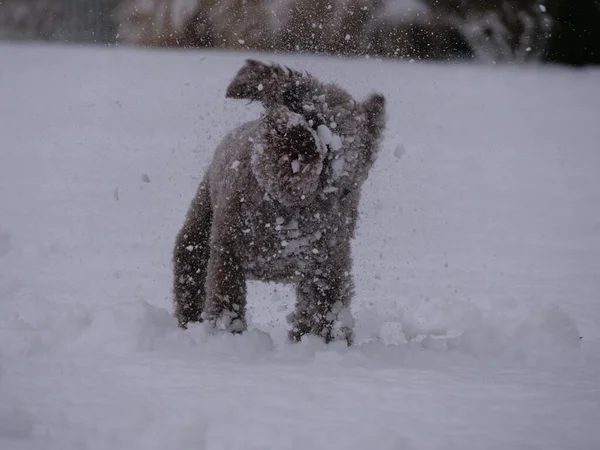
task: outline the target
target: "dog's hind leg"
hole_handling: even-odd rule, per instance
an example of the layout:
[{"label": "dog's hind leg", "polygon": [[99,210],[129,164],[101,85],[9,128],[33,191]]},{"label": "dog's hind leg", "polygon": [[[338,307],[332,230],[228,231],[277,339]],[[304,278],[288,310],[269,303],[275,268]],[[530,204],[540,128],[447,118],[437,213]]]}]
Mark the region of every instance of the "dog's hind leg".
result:
[{"label": "dog's hind leg", "polygon": [[210,255],[210,236],[213,214],[208,184],[205,179],[200,185],[187,213],[186,219],[176,238],[173,256],[173,269],[174,273],[173,286],[174,315],[178,320],[180,327],[185,328],[189,322],[201,322],[206,298],[205,285],[208,262]]}]

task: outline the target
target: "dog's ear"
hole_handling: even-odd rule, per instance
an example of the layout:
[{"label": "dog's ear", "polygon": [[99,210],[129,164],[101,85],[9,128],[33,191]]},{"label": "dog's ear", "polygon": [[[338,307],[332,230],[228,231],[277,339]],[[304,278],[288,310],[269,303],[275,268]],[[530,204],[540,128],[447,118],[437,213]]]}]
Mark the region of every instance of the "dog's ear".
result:
[{"label": "dog's ear", "polygon": [[260,101],[266,106],[277,104],[284,105],[291,109],[296,110],[300,101],[298,97],[303,93],[305,84],[310,80],[309,76],[297,71],[275,64],[266,64],[256,60],[248,59],[230,83],[226,92],[226,98]]},{"label": "dog's ear", "polygon": [[226,98],[256,100],[260,100],[263,98],[265,89],[268,81],[273,75],[273,66],[268,65],[256,60],[247,59],[243,67],[238,72],[227,88],[226,94]]},{"label": "dog's ear", "polygon": [[371,94],[363,103],[363,107],[365,112],[367,123],[367,130],[372,136],[376,138],[380,137],[385,127],[385,97],[380,94]]}]

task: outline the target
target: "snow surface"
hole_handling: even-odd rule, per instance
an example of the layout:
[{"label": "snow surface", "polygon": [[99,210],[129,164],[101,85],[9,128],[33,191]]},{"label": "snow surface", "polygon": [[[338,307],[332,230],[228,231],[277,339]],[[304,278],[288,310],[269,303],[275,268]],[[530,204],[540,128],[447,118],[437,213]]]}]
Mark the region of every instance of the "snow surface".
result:
[{"label": "snow surface", "polygon": [[355,251],[357,344],[352,349],[308,339],[297,345],[287,344],[285,319],[293,299],[288,287],[254,283],[249,286],[250,331],[241,336],[211,333],[200,324],[182,332],[170,314],[170,256],[173,240],[216,143],[229,129],[258,114],[260,106],[224,99],[225,87],[249,54],[189,51],[160,51],[4,44],[0,49],[0,449],[208,449],[409,449],[600,449],[600,148],[600,71],[553,68],[419,64],[265,55],[345,86],[358,97],[376,88],[388,96],[389,126],[381,153],[365,187]]}]

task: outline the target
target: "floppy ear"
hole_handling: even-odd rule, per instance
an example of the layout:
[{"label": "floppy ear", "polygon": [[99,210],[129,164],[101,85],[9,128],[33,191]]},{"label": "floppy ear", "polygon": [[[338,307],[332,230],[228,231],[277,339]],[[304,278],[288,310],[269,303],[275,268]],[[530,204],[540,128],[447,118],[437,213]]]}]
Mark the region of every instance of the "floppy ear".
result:
[{"label": "floppy ear", "polygon": [[238,72],[227,88],[226,94],[226,98],[256,100],[260,100],[264,97],[265,91],[270,79],[274,77],[274,73],[273,66],[268,65],[256,60],[247,59],[243,67]]},{"label": "floppy ear", "polygon": [[297,110],[301,102],[301,98],[306,89],[307,84],[311,82],[312,78],[306,74],[275,64],[266,64],[256,60],[248,59],[228,86],[226,93],[226,98],[254,100],[260,101],[266,106],[277,104],[284,105],[293,110]]},{"label": "floppy ear", "polygon": [[380,137],[385,127],[385,97],[380,94],[372,94],[363,102],[363,106],[367,121],[367,131],[376,138]]}]

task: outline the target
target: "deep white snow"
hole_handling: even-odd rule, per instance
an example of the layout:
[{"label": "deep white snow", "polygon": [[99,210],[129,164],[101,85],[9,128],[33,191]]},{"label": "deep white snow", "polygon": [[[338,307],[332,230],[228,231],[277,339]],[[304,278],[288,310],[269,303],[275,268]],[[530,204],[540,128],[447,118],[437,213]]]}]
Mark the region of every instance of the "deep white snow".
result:
[{"label": "deep white snow", "polygon": [[213,335],[200,324],[183,333],[170,315],[170,254],[174,237],[216,143],[228,130],[259,113],[259,105],[224,99],[225,88],[248,54],[207,51],[160,51],[12,44],[0,44],[0,433],[0,450],[192,449],[455,450],[600,449],[600,112],[600,70],[528,67],[416,64],[267,55],[261,58],[284,62],[345,86],[357,97],[378,89],[388,97],[389,127],[379,158],[365,186],[355,251],[357,345],[349,349],[340,344],[326,346],[313,338],[296,345],[286,343],[285,316],[292,304],[290,288],[256,283],[250,285],[250,331],[242,336]]}]

